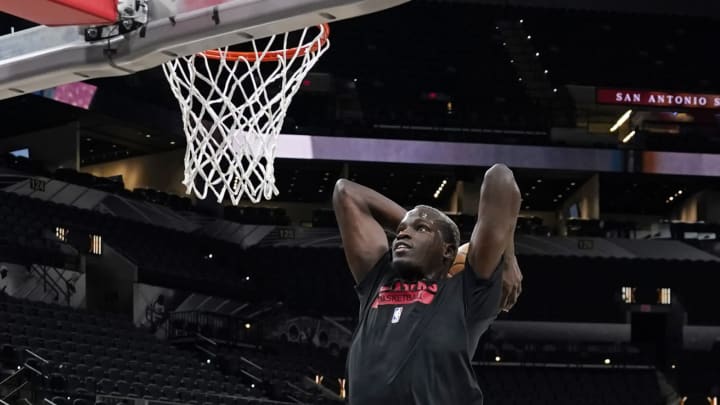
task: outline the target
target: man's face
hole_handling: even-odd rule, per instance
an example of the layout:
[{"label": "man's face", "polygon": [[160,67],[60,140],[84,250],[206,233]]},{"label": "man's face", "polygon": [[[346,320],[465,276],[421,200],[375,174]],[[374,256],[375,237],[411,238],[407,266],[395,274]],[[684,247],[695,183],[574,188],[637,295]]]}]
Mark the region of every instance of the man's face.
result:
[{"label": "man's face", "polygon": [[434,218],[433,213],[420,208],[415,208],[407,213],[398,227],[397,234],[392,246],[393,266],[402,272],[420,274],[428,276],[447,267],[443,260],[446,246],[439,228],[438,219]]}]

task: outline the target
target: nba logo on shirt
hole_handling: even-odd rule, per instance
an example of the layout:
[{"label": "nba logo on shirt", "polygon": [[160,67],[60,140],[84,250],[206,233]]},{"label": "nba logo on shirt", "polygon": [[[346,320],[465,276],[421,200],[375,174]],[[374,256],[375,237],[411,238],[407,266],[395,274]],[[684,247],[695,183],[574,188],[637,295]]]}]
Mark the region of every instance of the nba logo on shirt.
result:
[{"label": "nba logo on shirt", "polygon": [[394,311],[391,322],[393,324],[398,323],[400,319],[402,312],[403,308],[401,307],[396,307],[394,310]]}]

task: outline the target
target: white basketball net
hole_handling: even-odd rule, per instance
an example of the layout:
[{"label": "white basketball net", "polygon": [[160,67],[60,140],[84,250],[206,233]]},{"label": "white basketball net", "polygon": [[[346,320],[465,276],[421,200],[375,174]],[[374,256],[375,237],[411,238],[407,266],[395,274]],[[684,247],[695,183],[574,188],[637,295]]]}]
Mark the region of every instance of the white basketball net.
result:
[{"label": "white basketball net", "polygon": [[[220,49],[220,61],[212,60],[203,54],[197,54],[172,60],[162,66],[173,92],[180,105],[187,142],[183,183],[188,194],[194,193],[198,198],[205,199],[210,190],[221,203],[227,194],[234,206],[246,195],[255,204],[263,198],[270,199],[279,193],[275,185],[274,164],[277,141],[288,107],[306,75],[329,46],[324,26],[319,26],[320,32],[313,40],[304,44],[309,27],[302,31],[298,48],[292,49],[287,33],[274,36],[262,48],[253,40],[254,61],[241,57],[234,61],[226,59],[228,48]],[[263,62],[261,58],[274,52],[269,48],[277,41],[282,41],[283,47],[276,61]]]}]

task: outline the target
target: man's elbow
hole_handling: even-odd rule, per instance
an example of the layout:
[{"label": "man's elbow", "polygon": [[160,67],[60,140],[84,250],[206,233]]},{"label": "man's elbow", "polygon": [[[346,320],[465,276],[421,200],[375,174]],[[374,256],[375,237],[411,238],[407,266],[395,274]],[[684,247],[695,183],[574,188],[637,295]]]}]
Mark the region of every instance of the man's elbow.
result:
[{"label": "man's elbow", "polygon": [[495,191],[504,190],[510,192],[513,197],[520,198],[520,191],[513,174],[512,170],[507,165],[498,162],[486,171],[483,183],[489,186]]},{"label": "man's elbow", "polygon": [[333,203],[336,204],[343,201],[348,199],[351,194],[349,190],[352,186],[353,183],[349,180],[342,178],[335,183],[333,194]]},{"label": "man's elbow", "polygon": [[485,172],[485,178],[495,178],[507,180],[514,180],[514,176],[512,170],[506,165],[502,163],[496,163]]}]

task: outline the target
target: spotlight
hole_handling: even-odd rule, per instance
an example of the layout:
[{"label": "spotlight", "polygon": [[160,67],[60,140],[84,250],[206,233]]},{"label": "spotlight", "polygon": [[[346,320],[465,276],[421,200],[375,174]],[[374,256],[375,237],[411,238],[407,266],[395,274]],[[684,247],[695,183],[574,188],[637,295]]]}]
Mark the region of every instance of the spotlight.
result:
[{"label": "spotlight", "polygon": [[605,360],[604,358],[604,363],[605,365],[609,365],[611,362],[612,361],[608,358],[606,358]]},{"label": "spotlight", "polygon": [[495,359],[496,362],[500,362],[501,361],[501,357],[500,356],[496,356]]},{"label": "spotlight", "polygon": [[250,329],[251,328],[251,324],[250,323],[246,323],[245,326],[246,329]]},{"label": "spotlight", "polygon": [[637,131],[633,130],[623,138],[622,143],[626,143],[628,142],[635,136],[636,132]]},{"label": "spotlight", "polygon": [[617,120],[615,124],[611,127],[610,132],[614,132],[629,119],[632,113],[632,109],[629,109]]}]

